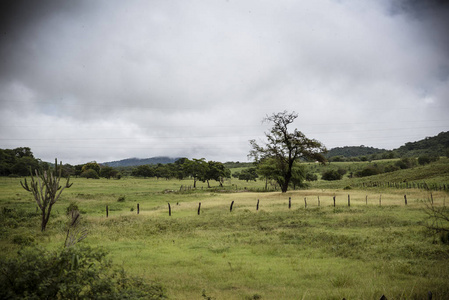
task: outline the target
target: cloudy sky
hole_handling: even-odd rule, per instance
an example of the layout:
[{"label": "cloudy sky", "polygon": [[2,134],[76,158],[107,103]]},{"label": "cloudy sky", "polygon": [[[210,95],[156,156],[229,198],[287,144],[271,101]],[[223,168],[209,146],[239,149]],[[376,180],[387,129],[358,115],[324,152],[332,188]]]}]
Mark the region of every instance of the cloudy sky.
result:
[{"label": "cloudy sky", "polygon": [[221,161],[247,161],[250,139],[262,139],[269,126],[260,122],[267,115],[285,110],[298,112],[299,116],[292,127],[322,142],[327,148],[362,145],[389,149],[449,130],[449,6],[446,1],[384,0],[369,1],[349,0],[235,0],[25,1],[2,1],[0,24],[0,148],[30,147],[36,157],[50,162],[56,157],[66,163],[76,164],[91,161],[103,162],[133,157],[180,156]]}]

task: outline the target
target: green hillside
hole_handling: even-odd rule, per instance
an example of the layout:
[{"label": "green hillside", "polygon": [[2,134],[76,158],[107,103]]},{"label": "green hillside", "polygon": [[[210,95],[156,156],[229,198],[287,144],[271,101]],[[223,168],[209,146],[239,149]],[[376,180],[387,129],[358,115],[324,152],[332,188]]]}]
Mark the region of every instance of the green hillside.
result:
[{"label": "green hillside", "polygon": [[369,155],[382,153],[387,152],[387,150],[378,148],[368,147],[367,147],[363,145],[359,146],[352,146],[338,147],[330,149],[326,155],[327,158],[335,157],[337,156],[341,156],[347,158],[352,157],[365,156]]},{"label": "green hillside", "polygon": [[423,155],[436,156],[443,156],[449,154],[449,131],[445,132],[442,132],[436,136],[432,137],[427,137],[422,140],[413,142],[409,142],[395,150],[398,155],[402,157],[415,157]]}]

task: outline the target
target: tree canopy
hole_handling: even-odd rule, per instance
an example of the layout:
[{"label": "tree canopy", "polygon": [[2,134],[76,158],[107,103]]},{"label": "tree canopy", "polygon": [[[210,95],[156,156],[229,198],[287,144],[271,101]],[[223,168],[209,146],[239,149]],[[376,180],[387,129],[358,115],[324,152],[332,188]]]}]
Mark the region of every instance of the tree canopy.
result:
[{"label": "tree canopy", "polygon": [[[323,154],[328,150],[317,140],[307,138],[302,132],[295,129],[289,133],[288,126],[299,116],[294,112],[290,113],[286,111],[283,112],[275,113],[270,116],[266,116],[262,121],[272,123],[273,125],[269,133],[264,133],[268,141],[261,144],[253,140],[249,140],[252,148],[248,156],[254,158],[257,163],[264,159],[271,159],[274,165],[273,172],[276,172],[277,181],[281,186],[282,192],[286,192],[294,174],[293,168],[295,163],[302,160],[313,161],[317,161],[322,163],[327,162]],[[299,183],[295,180],[296,184]]]},{"label": "tree canopy", "polygon": [[210,185],[209,180],[215,180],[222,186],[224,179],[230,177],[230,171],[223,163],[214,161],[207,161],[203,158],[190,160],[186,158],[181,158],[173,163],[153,165],[142,165],[135,168],[132,173],[133,176],[144,177],[153,177],[169,179],[172,178],[183,179],[189,177],[193,179],[195,189],[197,181],[206,182]]}]

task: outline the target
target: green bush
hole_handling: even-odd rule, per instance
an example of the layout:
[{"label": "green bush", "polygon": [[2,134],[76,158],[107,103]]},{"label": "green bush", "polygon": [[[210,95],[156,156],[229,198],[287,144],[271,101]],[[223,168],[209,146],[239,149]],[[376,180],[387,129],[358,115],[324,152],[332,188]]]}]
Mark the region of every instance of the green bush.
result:
[{"label": "green bush", "polygon": [[305,177],[305,180],[308,181],[317,181],[318,179],[317,175],[313,173],[307,173]]},{"label": "green bush", "polygon": [[402,159],[396,162],[395,165],[397,167],[401,169],[407,169],[412,167],[416,165],[416,162],[414,158],[402,158]]},{"label": "green bush", "polygon": [[109,260],[105,259],[106,253],[102,250],[85,247],[73,246],[58,252],[51,252],[35,247],[19,251],[18,257],[0,261],[0,299],[7,299],[166,299],[165,292],[159,284],[148,284],[139,279],[130,277],[121,269],[115,269]]},{"label": "green bush", "polygon": [[341,179],[343,175],[337,170],[331,170],[324,172],[322,175],[322,179],[325,180],[330,181],[335,180],[339,180]]},{"label": "green bush", "polygon": [[423,155],[418,157],[418,163],[421,165],[425,165],[435,161],[439,160],[439,157],[437,156],[433,156]]},{"label": "green bush", "polygon": [[87,170],[81,173],[80,176],[80,177],[96,179],[99,179],[99,175],[98,174],[95,170],[91,169],[87,169]]},{"label": "green bush", "polygon": [[357,177],[363,177],[375,175],[379,174],[380,172],[378,168],[371,166],[369,166],[355,173],[356,178]]}]

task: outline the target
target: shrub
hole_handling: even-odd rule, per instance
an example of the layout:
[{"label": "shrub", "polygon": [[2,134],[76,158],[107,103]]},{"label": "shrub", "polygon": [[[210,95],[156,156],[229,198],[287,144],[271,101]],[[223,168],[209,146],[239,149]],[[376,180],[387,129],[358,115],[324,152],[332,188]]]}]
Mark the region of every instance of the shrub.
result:
[{"label": "shrub", "polygon": [[125,196],[121,196],[116,200],[119,202],[125,202]]},{"label": "shrub", "polygon": [[402,159],[396,162],[395,165],[401,169],[407,169],[412,167],[417,164],[416,163],[414,159],[410,158],[402,158]]},{"label": "shrub", "polygon": [[342,168],[340,168],[336,171],[343,176],[344,175],[347,173],[347,170]]},{"label": "shrub", "polygon": [[162,299],[166,298],[163,288],[156,284],[149,285],[141,280],[129,276],[121,269],[115,269],[109,260],[105,258],[106,252],[88,247],[74,247],[65,248],[59,252],[51,252],[35,247],[19,251],[18,256],[12,259],[0,261],[0,299],[7,299]]},{"label": "shrub", "polygon": [[66,215],[70,215],[72,212],[79,211],[79,207],[78,207],[77,203],[73,202],[72,201],[66,209]]},{"label": "shrub", "polygon": [[389,173],[387,172],[392,172],[396,171],[400,169],[398,166],[394,165],[389,165],[384,168],[384,172]]},{"label": "shrub", "polygon": [[313,173],[307,173],[305,177],[305,180],[308,181],[317,181],[318,179],[317,175]]},{"label": "shrub", "polygon": [[369,176],[376,175],[380,173],[379,169],[373,166],[368,166],[361,170],[356,172],[355,175],[357,177],[364,177]]},{"label": "shrub", "polygon": [[325,180],[330,181],[335,180],[339,180],[341,179],[343,175],[341,174],[336,170],[331,170],[324,172],[322,175],[322,179]]},{"label": "shrub", "polygon": [[98,174],[95,170],[91,169],[87,169],[87,170],[81,173],[80,176],[80,177],[96,179],[99,179],[99,175]]},{"label": "shrub", "polygon": [[421,165],[429,164],[430,163],[439,160],[439,157],[437,156],[433,156],[423,155],[418,157],[418,163]]}]

